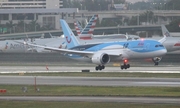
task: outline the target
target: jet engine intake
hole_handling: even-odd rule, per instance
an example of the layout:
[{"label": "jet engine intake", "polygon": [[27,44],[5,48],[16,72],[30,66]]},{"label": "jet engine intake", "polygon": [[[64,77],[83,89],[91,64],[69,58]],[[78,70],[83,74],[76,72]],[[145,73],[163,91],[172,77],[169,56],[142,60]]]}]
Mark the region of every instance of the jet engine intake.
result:
[{"label": "jet engine intake", "polygon": [[98,64],[99,65],[103,65],[109,62],[110,60],[110,58],[108,54],[104,53],[97,53],[93,55],[92,58],[92,63]]}]

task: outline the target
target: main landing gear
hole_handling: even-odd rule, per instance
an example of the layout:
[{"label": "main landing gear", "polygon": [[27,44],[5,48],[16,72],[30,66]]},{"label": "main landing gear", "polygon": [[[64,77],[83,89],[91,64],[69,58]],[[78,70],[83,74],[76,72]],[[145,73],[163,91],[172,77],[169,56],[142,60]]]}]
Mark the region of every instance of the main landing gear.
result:
[{"label": "main landing gear", "polygon": [[95,67],[95,70],[100,70],[105,69],[105,66],[103,65],[99,65]]},{"label": "main landing gear", "polygon": [[158,66],[159,64],[159,62],[155,62],[154,66]]},{"label": "main landing gear", "polygon": [[127,64],[128,61],[126,60],[124,60],[124,64],[120,66],[122,67],[119,67],[123,70],[124,69],[130,68],[130,64]]}]

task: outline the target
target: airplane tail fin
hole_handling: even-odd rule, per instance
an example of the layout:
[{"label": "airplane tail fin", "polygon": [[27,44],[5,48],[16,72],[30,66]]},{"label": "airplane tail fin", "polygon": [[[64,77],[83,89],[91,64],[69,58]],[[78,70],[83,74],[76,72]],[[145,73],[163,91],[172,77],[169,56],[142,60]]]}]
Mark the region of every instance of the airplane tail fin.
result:
[{"label": "airplane tail fin", "polygon": [[60,19],[60,23],[65,37],[64,36],[65,42],[66,44],[68,49],[79,45],[79,43],[77,39],[72,31],[68,25],[65,20]]},{"label": "airplane tail fin", "polygon": [[167,37],[171,37],[170,33],[169,32],[165,26],[166,25],[161,25],[162,33],[164,35]]},{"label": "airplane tail fin", "polygon": [[78,21],[75,21],[74,23],[75,29],[77,33],[77,35],[80,35],[83,29],[82,28]]},{"label": "airplane tail fin", "polygon": [[92,39],[94,29],[97,21],[98,15],[93,15],[89,22],[88,23],[82,31],[81,34],[78,35],[80,39]]}]

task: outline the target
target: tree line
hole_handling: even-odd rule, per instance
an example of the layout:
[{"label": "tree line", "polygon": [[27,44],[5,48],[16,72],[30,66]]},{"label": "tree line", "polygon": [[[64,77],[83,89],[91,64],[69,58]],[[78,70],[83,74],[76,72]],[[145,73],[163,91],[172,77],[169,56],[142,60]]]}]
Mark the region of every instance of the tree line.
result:
[{"label": "tree line", "polygon": [[56,29],[51,27],[53,26],[47,25],[40,26],[39,22],[38,24],[36,20],[32,20],[31,22],[27,23],[26,23],[22,20],[20,20],[17,24],[12,22],[13,21],[10,21],[5,24],[0,24],[0,34],[9,33],[16,33],[29,32],[42,31],[49,30],[53,30]]}]

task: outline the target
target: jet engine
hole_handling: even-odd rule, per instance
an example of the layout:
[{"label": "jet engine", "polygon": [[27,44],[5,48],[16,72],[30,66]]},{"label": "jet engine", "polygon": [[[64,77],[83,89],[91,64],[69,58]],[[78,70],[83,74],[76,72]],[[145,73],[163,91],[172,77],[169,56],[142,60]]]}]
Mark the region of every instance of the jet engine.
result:
[{"label": "jet engine", "polygon": [[152,60],[155,64],[156,65],[160,64],[159,63],[162,59],[162,57],[155,57],[153,58],[152,59]]},{"label": "jet engine", "polygon": [[92,58],[92,63],[99,64],[99,65],[103,65],[109,62],[110,60],[110,58],[108,54],[104,53],[97,53],[93,55]]}]

